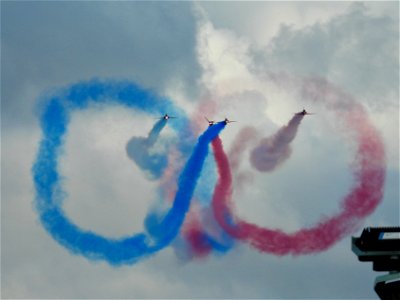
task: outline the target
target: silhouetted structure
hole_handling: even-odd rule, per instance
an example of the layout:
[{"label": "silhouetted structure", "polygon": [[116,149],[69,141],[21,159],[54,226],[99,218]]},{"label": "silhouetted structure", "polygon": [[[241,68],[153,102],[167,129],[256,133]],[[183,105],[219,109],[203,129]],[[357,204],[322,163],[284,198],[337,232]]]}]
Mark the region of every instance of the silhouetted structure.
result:
[{"label": "silhouetted structure", "polygon": [[371,261],[373,264],[373,271],[384,271],[389,272],[389,274],[378,276],[375,281],[375,291],[382,300],[400,300],[400,227],[366,227],[359,238],[353,237],[352,240],[352,250],[358,257],[359,261]]}]

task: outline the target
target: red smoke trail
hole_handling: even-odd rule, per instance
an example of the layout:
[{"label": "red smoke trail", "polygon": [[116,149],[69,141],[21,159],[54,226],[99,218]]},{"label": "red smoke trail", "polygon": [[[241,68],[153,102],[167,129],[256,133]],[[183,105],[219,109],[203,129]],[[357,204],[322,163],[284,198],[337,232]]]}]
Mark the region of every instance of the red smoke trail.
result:
[{"label": "red smoke trail", "polygon": [[[193,259],[200,259],[205,257],[216,249],[211,240],[222,244],[223,238],[221,238],[221,234],[223,231],[214,219],[212,210],[208,207],[204,207],[201,205],[197,205],[199,200],[194,198],[192,202],[192,206],[190,212],[185,219],[184,223],[181,230],[181,235],[187,243],[184,248],[178,250],[184,250],[186,257]],[[191,118],[192,122],[192,128],[193,132],[200,132],[203,128],[208,126],[205,117],[212,119],[217,109],[217,103],[210,99],[206,98],[201,101],[199,106]],[[171,185],[167,181],[164,189],[166,190]],[[182,246],[176,243],[175,247],[180,247]]]},{"label": "red smoke trail", "polygon": [[232,188],[232,177],[228,159],[224,153],[221,140],[217,137],[212,143],[215,158],[218,166],[219,178],[213,196],[213,209],[215,218],[222,228],[232,236],[236,238],[247,242],[260,251],[280,255],[291,254],[295,255],[319,252],[329,248],[342,238],[353,231],[360,221],[373,212],[382,199],[385,174],[385,157],[383,144],[380,135],[370,122],[362,106],[356,103],[353,98],[324,81],[313,79],[302,82],[302,94],[315,101],[323,99],[328,108],[333,109],[338,113],[336,117],[342,121],[346,132],[350,132],[357,143],[357,149],[353,168],[354,182],[353,187],[341,204],[341,211],[336,215],[323,219],[313,227],[301,229],[293,233],[286,233],[278,229],[263,228],[240,219],[233,214],[233,206],[231,202]]},{"label": "red smoke trail", "polygon": [[211,252],[212,248],[208,242],[204,238],[204,231],[199,214],[199,209],[192,209],[188,215],[184,225],[182,229],[182,236],[186,239],[189,244],[190,249],[189,254],[192,258],[202,258],[206,256]]},{"label": "red smoke trail", "polygon": [[215,160],[217,164],[218,173],[219,177],[217,183],[215,187],[212,201],[212,205],[215,218],[222,228],[231,235],[236,238],[242,239],[237,228],[233,227],[231,223],[233,215],[232,216],[231,207],[234,205],[231,203],[232,189],[232,176],[229,161],[223,149],[221,138],[217,137],[212,141],[212,146],[214,154]]},{"label": "red smoke trail", "polygon": [[296,135],[298,127],[304,116],[304,115],[295,114],[288,124],[282,127],[277,133],[270,137],[262,139],[257,146],[252,150],[251,155],[250,162],[254,168],[261,172],[267,172],[272,171],[290,157],[292,151],[290,144],[294,139]]}]

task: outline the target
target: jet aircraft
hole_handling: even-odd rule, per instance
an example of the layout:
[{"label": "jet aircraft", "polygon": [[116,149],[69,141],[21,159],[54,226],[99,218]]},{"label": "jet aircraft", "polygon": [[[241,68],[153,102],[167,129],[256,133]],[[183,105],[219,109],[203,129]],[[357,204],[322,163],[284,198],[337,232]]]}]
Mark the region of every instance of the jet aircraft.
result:
[{"label": "jet aircraft", "polygon": [[227,118],[225,118],[223,122],[225,122],[225,124],[231,123],[234,122],[238,122],[236,121],[232,121]]},{"label": "jet aircraft", "polygon": [[215,121],[211,120],[210,120],[206,117],[204,117],[208,123],[210,127],[211,126],[215,124]]},{"label": "jet aircraft", "polygon": [[310,113],[308,112],[303,108],[304,109],[300,112],[295,113],[295,115],[304,115],[302,116],[308,115],[312,115],[316,113]]},{"label": "jet aircraft", "polygon": [[177,118],[176,117],[170,116],[167,114],[166,114],[162,117],[157,119],[161,119],[168,120],[173,118]]},{"label": "jet aircraft", "polygon": [[[211,126],[215,124],[216,122],[212,120],[210,120],[206,117],[204,117],[209,124],[209,126]],[[234,122],[238,122],[236,121],[232,121],[227,118],[226,118],[221,122],[224,122],[226,124]]]}]

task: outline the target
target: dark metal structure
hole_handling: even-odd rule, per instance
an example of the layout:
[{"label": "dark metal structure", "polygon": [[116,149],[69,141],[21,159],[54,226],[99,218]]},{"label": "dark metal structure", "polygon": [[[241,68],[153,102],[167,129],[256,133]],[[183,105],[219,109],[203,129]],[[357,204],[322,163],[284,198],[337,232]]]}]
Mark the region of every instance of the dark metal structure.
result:
[{"label": "dark metal structure", "polygon": [[372,262],[374,271],[385,272],[389,272],[388,274],[376,277],[374,290],[382,300],[400,300],[400,227],[366,227],[363,231],[360,237],[352,237],[352,251],[357,255],[359,260],[364,262],[368,261]]}]

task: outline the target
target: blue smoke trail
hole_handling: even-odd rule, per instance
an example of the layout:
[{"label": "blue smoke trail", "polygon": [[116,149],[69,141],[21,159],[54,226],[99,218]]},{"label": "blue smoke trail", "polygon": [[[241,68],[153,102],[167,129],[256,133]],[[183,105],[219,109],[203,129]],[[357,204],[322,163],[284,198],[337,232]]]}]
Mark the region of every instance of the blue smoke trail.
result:
[{"label": "blue smoke trail", "polygon": [[162,130],[165,126],[167,124],[167,120],[161,118],[153,127],[149,134],[147,138],[139,137],[134,137],[127,143],[126,147],[126,151],[128,155],[137,165],[141,170],[145,171],[145,173],[149,179],[158,179],[162,175],[164,170],[167,166],[168,162],[167,156],[164,154],[155,153],[151,153],[151,149],[154,145],[158,138]]},{"label": "blue smoke trail", "polygon": [[163,245],[177,235],[179,229],[183,221],[182,215],[186,214],[189,208],[191,198],[192,198],[196,185],[200,177],[203,166],[209,150],[209,145],[214,138],[223,130],[226,124],[223,121],[212,126],[209,126],[207,130],[200,136],[191,156],[187,162],[181,174],[178,179],[178,188],[172,207],[168,212],[168,213],[161,217],[155,212],[148,214],[145,221],[145,226],[148,232],[157,240],[159,245]]},{"label": "blue smoke trail", "polygon": [[208,128],[200,138],[179,179],[177,193],[172,207],[158,223],[146,224],[151,234],[141,233],[117,239],[106,238],[90,231],[81,229],[71,222],[64,213],[61,204],[66,195],[61,186],[61,177],[58,172],[58,158],[62,150],[71,112],[87,108],[91,102],[100,103],[118,103],[130,108],[139,109],[146,112],[159,114],[165,111],[171,112],[180,118],[179,122],[175,122],[174,126],[180,136],[180,143],[178,147],[183,151],[187,151],[189,147],[182,145],[190,139],[188,121],[181,110],[177,108],[167,99],[158,97],[130,82],[96,81],[91,81],[73,85],[46,100],[40,120],[43,136],[39,146],[39,151],[32,167],[33,180],[36,191],[35,204],[41,223],[54,239],[73,253],[82,255],[92,260],[104,260],[112,265],[131,264],[156,252],[168,245],[178,233],[190,205],[190,201],[203,165],[204,160],[208,152],[208,146],[212,139],[224,128],[224,124],[218,124]]},{"label": "blue smoke trail", "polygon": [[215,238],[206,233],[203,233],[202,237],[203,241],[203,243],[209,246],[212,250],[217,251],[217,252],[222,254],[226,253],[230,250],[231,250],[234,244],[234,240],[229,236],[225,233],[223,233],[222,237],[222,241],[219,241]]}]

